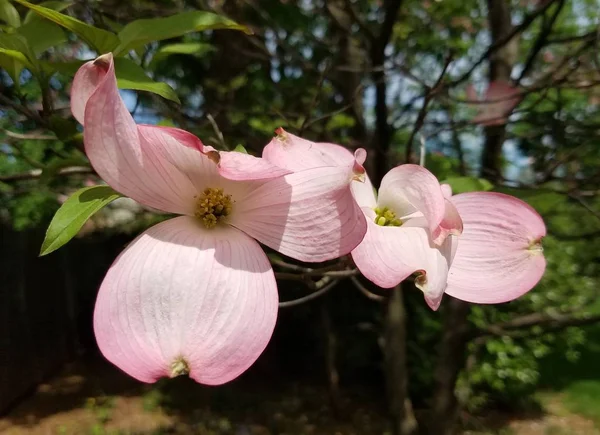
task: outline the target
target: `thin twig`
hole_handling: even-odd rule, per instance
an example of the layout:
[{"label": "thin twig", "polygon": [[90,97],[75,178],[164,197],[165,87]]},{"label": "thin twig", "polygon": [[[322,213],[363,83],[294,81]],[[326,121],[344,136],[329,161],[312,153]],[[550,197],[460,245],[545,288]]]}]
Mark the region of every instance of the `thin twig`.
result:
[{"label": "thin twig", "polygon": [[[14,174],[0,176],[0,181],[5,182],[9,182],[29,180],[36,179],[40,178],[42,174],[42,169],[32,169],[32,170],[25,172]],[[71,167],[64,168],[58,171],[57,175],[67,176],[81,174],[91,174],[95,172],[91,167],[75,166]]]},{"label": "thin twig", "polygon": [[334,280],[323,286],[321,289],[320,289],[308,295],[294,300],[281,302],[279,304],[279,308],[287,308],[304,304],[318,298],[323,295],[330,291],[334,286],[338,284],[339,280]]},{"label": "thin twig", "polygon": [[412,151],[412,144],[415,136],[419,132],[423,125],[428,112],[427,110],[430,102],[442,88],[442,81],[452,60],[452,55],[447,56],[447,57],[441,73],[432,88],[427,88],[422,106],[417,117],[415,124],[407,143],[405,159],[407,163],[410,163]]},{"label": "thin twig", "polygon": [[224,135],[223,134],[219,128],[215,120],[211,114],[210,113],[206,115],[206,116],[212,126],[214,131],[217,136],[217,140],[220,146],[223,150],[229,151],[229,148],[226,143],[224,139]]},{"label": "thin twig", "polygon": [[379,303],[383,303],[386,299],[384,296],[378,295],[368,290],[360,281],[357,277],[353,276],[350,278],[357,289],[365,296],[369,299]]},{"label": "thin twig", "polygon": [[424,136],[425,135],[420,134],[420,155],[419,164],[421,167],[425,167],[426,155],[426,140]]},{"label": "thin twig", "polygon": [[53,136],[41,134],[35,132],[26,134],[14,132],[4,129],[1,130],[9,137],[14,139],[23,140],[57,140],[57,138]]}]

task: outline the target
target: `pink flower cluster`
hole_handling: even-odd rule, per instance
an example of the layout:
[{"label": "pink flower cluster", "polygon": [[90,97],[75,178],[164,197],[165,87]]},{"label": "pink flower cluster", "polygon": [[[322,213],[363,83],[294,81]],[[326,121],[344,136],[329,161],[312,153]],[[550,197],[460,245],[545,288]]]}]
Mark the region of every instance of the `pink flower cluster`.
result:
[{"label": "pink flower cluster", "polygon": [[146,382],[184,374],[203,384],[218,385],[236,378],[258,359],[270,339],[278,316],[278,293],[272,267],[258,242],[299,261],[320,262],[350,254],[364,276],[381,287],[392,287],[413,274],[429,305],[436,310],[444,293],[469,302],[490,303],[509,301],[530,290],[540,279],[546,266],[539,242],[546,232],[542,218],[530,207],[516,198],[496,193],[469,193],[452,196],[449,186],[440,184],[428,170],[414,165],[399,165],[384,177],[377,196],[362,165],[367,155],[362,149],[353,154],[339,145],[306,141],[280,129],[259,158],[241,153],[216,151],[191,134],[179,129],[136,124],[119,96],[111,54],[82,65],[74,80],[71,99],[73,116],[84,126],[85,150],[95,170],[114,189],[148,207],[179,215],[145,231],[124,250],[111,266],[99,290],[94,317],[94,327],[98,344],[105,357],[134,378]]}]

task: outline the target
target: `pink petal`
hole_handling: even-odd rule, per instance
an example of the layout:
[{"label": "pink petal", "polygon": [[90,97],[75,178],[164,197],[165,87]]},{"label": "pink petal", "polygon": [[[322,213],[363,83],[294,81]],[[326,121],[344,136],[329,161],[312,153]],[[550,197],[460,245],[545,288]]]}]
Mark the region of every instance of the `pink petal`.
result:
[{"label": "pink petal", "polygon": [[449,235],[453,235],[457,236],[461,234],[463,230],[463,222],[455,206],[447,199],[445,199],[445,211],[444,216],[440,224],[432,234],[432,237],[436,245],[441,245]]},{"label": "pink petal", "polygon": [[423,214],[428,224],[430,231],[434,232],[442,221],[445,213],[445,200],[439,182],[433,174],[421,166],[410,164],[405,164],[396,167],[391,170],[383,177],[379,191],[378,206],[383,207],[388,207],[400,217],[408,215],[417,211]]},{"label": "pink petal", "polygon": [[266,347],[275,326],[278,307],[278,299],[275,279],[267,257],[257,243],[236,229],[229,227],[206,230],[191,217],[178,217],[152,227],[133,241],[111,266],[100,288],[94,315],[94,329],[100,350],[107,359],[134,378],[144,382],[154,382],[160,378],[176,375],[173,371],[179,361],[185,361],[191,377],[199,383],[217,385],[234,379],[250,367]]},{"label": "pink petal", "polygon": [[479,104],[479,113],[473,121],[486,126],[503,125],[507,122],[509,116],[521,100],[520,93],[518,89],[505,82],[496,81],[490,84],[485,97],[484,104]]},{"label": "pink petal", "polygon": [[446,199],[450,199],[452,196],[452,188],[449,184],[443,183],[445,184],[441,184],[442,193]]},{"label": "pink petal", "polygon": [[353,181],[351,184],[351,189],[353,194],[356,201],[360,207],[367,207],[373,209],[377,207],[377,202],[374,188],[368,176],[367,177],[365,173],[364,181]]},{"label": "pink petal", "polygon": [[289,133],[280,128],[276,130],[277,135],[263,150],[263,158],[280,167],[288,169],[295,172],[307,169],[330,166],[341,166],[352,167],[353,171],[358,174],[364,174],[364,169],[363,165],[366,158],[366,151],[362,149],[357,150],[354,155],[347,149],[339,145],[327,143],[320,143],[312,142]]},{"label": "pink petal", "polygon": [[479,100],[477,93],[473,84],[469,84],[466,89],[466,93],[467,99],[474,102]]},{"label": "pink petal", "polygon": [[259,158],[246,154],[238,152],[219,152],[219,174],[227,179],[243,181],[246,180],[264,180],[274,178],[291,173],[293,171],[275,165],[263,158]]},{"label": "pink petal", "polygon": [[419,226],[410,226],[409,223],[417,224],[417,218],[400,227],[381,226],[374,223],[375,213],[370,209],[362,208],[367,217],[368,229],[364,239],[352,252],[352,257],[358,268],[365,277],[377,285],[384,288],[390,288],[395,286],[415,272],[421,272],[421,277],[416,279],[416,285],[422,290],[429,305],[434,309],[438,307],[445,289],[451,250],[451,242],[450,237],[440,249],[429,238],[427,229]]},{"label": "pink petal", "polygon": [[[163,211],[182,214],[191,214],[195,203],[194,198],[200,180],[193,180],[169,161],[166,156],[177,156],[178,160],[201,160],[202,153],[197,149],[202,143],[191,134],[178,129],[143,126],[138,127],[125,106],[118,92],[112,56],[108,55],[86,64],[78,73],[72,93],[73,108],[75,116],[81,116],[81,105],[85,103],[84,128],[84,140],[86,152],[94,169],[111,187],[145,205]],[[92,94],[88,92],[95,82],[96,87]],[[194,166],[188,162],[188,167]],[[181,141],[189,142],[184,145]]]},{"label": "pink petal", "polygon": [[71,89],[71,110],[74,117],[80,124],[84,125],[84,115],[86,106],[89,99],[96,89],[106,74],[106,69],[97,65],[105,62],[112,63],[112,54],[108,54],[100,57],[95,61],[88,62],[81,66],[74,77]]},{"label": "pink petal", "polygon": [[515,299],[533,288],[543,275],[546,263],[539,242],[546,233],[544,222],[534,209],[519,199],[504,194],[488,192],[462,193],[451,198],[463,220],[464,230],[459,239],[458,247],[449,274],[447,293],[459,299],[476,303],[498,303]]},{"label": "pink petal", "polygon": [[366,224],[364,216],[353,198],[350,188],[351,179],[346,168],[340,167],[323,167],[301,171],[268,181],[246,195],[243,201],[236,202],[235,211],[231,218],[230,223],[262,243],[286,255],[302,261],[318,262],[337,258],[348,253],[361,242],[366,230]]}]

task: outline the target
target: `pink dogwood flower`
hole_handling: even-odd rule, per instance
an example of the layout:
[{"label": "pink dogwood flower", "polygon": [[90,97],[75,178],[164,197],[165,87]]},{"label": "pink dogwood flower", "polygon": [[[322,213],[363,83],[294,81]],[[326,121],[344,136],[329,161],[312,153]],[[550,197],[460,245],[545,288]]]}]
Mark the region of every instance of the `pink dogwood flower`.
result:
[{"label": "pink dogwood flower", "polygon": [[148,207],[180,215],[152,227],[137,237],[113,263],[100,287],[94,315],[94,328],[99,348],[107,359],[136,379],[146,382],[184,374],[203,384],[216,385],[230,381],[246,370],[264,350],[273,332],[278,310],[278,295],[272,267],[257,241],[301,261],[322,261],[348,254],[362,239],[366,230],[365,218],[352,198],[349,182],[363,170],[361,165],[315,168],[293,173],[266,160],[235,152],[216,152],[187,131],[136,124],[118,93],[112,55],[108,54],[80,67],[73,83],[71,101],[73,116],[84,125],[85,150],[95,170],[114,189]]},{"label": "pink dogwood flower", "polygon": [[[537,284],[544,272],[546,263],[542,253],[541,240],[546,234],[545,224],[537,212],[521,200],[504,194],[487,192],[466,193],[453,196],[449,185],[440,185],[435,176],[422,167],[414,165],[399,165],[384,176],[377,195],[367,176],[364,183],[353,183],[352,188],[356,199],[367,219],[368,230],[363,240],[351,253],[354,262],[365,277],[384,289],[393,287],[414,273],[418,274],[414,284],[423,291],[427,304],[433,309],[437,309],[444,293],[465,301],[477,303],[498,303],[512,300],[527,292]],[[349,151],[336,145],[309,142],[287,134],[295,140],[288,140],[287,146],[274,139],[265,150],[265,154],[273,156],[277,150],[278,159],[272,161],[285,168],[295,170],[298,166],[296,156],[312,153],[312,160],[305,157],[304,163],[309,162],[314,166],[322,165],[328,148],[340,154],[339,161],[349,162],[353,156]]]},{"label": "pink dogwood flower", "polygon": [[519,90],[506,82],[500,81],[491,82],[483,97],[479,99],[472,84],[467,87],[467,98],[472,101],[479,101],[479,103],[473,105],[478,112],[472,122],[486,126],[497,126],[506,124],[509,116],[522,99]]},{"label": "pink dogwood flower", "polygon": [[374,189],[356,184],[353,187],[356,199],[367,219],[368,227],[364,240],[352,251],[352,257],[357,267],[366,278],[383,288],[394,287],[414,273],[419,273],[414,284],[423,291],[426,302],[433,310],[438,308],[445,290],[448,274],[456,246],[457,238],[463,231],[463,223],[454,205],[445,198],[439,183],[433,174],[418,165],[407,164],[399,166],[391,170],[383,177],[379,191],[376,196]]}]

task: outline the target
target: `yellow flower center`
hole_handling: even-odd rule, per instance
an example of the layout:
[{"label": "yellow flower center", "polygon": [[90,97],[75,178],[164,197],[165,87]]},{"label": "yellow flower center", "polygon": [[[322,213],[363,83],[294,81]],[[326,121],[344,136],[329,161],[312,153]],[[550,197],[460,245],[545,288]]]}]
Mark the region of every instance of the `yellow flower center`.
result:
[{"label": "yellow flower center", "polygon": [[401,226],[403,222],[401,219],[397,218],[395,212],[386,207],[382,208],[375,208],[374,211],[376,212],[375,223],[381,226]]},{"label": "yellow flower center", "polygon": [[200,219],[206,228],[214,228],[218,223],[223,221],[225,217],[231,214],[233,201],[232,200],[231,195],[226,195],[222,188],[206,188],[201,195],[196,197],[196,209],[195,216]]}]

